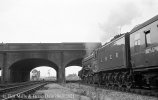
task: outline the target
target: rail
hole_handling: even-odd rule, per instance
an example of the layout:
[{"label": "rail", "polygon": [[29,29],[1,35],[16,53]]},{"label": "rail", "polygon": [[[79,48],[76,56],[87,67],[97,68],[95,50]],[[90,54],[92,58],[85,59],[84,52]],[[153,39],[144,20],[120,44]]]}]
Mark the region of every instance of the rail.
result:
[{"label": "rail", "polygon": [[29,82],[24,84],[22,84],[18,86],[14,86],[6,88],[0,89],[0,100],[8,100],[9,99],[19,97],[22,93],[22,95],[33,92],[43,86],[47,84],[49,82],[42,82],[38,81],[40,82],[31,82],[33,83]]}]

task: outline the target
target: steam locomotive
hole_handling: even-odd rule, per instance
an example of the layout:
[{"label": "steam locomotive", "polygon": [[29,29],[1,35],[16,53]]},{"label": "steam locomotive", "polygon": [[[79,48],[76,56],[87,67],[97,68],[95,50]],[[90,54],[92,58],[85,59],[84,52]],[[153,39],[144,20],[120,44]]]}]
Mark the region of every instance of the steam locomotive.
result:
[{"label": "steam locomotive", "polygon": [[83,59],[82,64],[82,70],[80,70],[78,74],[81,79],[86,83],[93,84],[101,84],[107,86],[121,87],[130,88],[138,87],[141,88],[150,88],[148,89],[158,88],[158,15],[141,24],[133,28],[130,32],[123,34],[115,36],[111,41],[94,50],[91,54]]}]

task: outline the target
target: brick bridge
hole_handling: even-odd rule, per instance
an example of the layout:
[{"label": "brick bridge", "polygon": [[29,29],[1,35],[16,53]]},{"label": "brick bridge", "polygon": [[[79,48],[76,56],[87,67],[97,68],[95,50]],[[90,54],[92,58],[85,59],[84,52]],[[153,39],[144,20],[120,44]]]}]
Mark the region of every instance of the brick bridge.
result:
[{"label": "brick bridge", "polygon": [[[41,66],[49,66],[55,69],[57,73],[57,81],[60,82],[65,82],[65,68],[69,66],[75,66],[73,65],[80,66],[81,66],[83,57],[86,55],[86,51],[90,51],[97,47],[101,45],[100,43],[9,43],[5,44],[0,44],[0,69],[2,70],[1,81],[3,83],[22,82],[30,80],[30,71],[35,68]],[[89,48],[86,47],[89,46]]]}]

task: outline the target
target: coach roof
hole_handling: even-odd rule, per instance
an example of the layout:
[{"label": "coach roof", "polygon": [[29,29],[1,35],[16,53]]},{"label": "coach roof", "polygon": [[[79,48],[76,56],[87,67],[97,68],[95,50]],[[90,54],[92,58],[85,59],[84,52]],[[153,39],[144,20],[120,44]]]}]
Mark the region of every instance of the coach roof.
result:
[{"label": "coach roof", "polygon": [[132,33],[150,24],[158,20],[158,15],[157,15],[152,18],[143,23],[139,25],[134,27],[130,32],[131,33]]}]

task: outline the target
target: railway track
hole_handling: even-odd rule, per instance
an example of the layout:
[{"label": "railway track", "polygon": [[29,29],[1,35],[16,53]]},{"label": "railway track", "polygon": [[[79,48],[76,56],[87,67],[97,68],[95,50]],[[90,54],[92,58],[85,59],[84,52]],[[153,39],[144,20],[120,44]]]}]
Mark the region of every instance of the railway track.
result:
[{"label": "railway track", "polygon": [[20,86],[18,83],[18,85],[16,84],[13,86],[7,87],[0,89],[0,100],[10,100],[12,98],[25,98],[27,100],[28,99],[28,95],[29,96],[38,89],[42,87],[48,83],[49,82],[25,82],[23,85],[21,82]]},{"label": "railway track", "polygon": [[40,81],[28,81],[26,82],[14,83],[2,84],[0,84],[0,89],[9,87],[22,85],[34,82],[35,83]]},{"label": "railway track", "polygon": [[77,83],[81,82],[81,80],[66,80],[66,83]]}]

